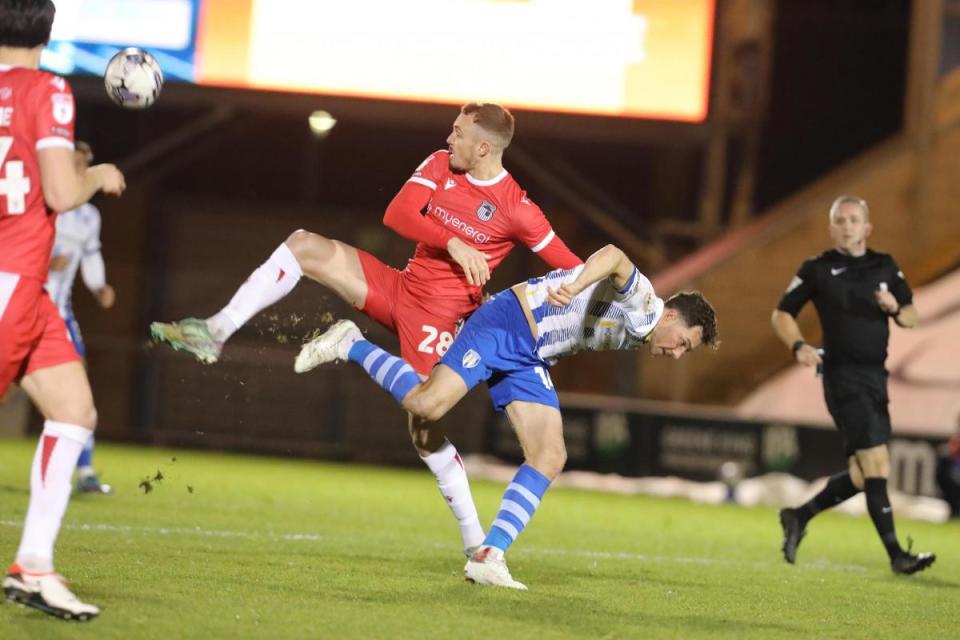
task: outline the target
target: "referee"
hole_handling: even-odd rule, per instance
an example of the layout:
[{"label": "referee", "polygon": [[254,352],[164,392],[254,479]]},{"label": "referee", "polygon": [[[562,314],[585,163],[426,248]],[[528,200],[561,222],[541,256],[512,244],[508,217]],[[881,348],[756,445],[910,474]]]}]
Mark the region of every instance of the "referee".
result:
[{"label": "referee", "polygon": [[[842,196],[833,201],[828,217],[834,248],[803,263],[771,317],[775,334],[791,349],[797,361],[805,366],[822,366],[824,397],[829,411],[842,436],[848,460],[848,469],[831,477],[823,490],[803,506],[779,512],[784,535],[782,551],[786,560],[792,564],[807,524],[818,513],[836,505],[864,490],[870,517],[888,554],[894,573],[911,574],[929,567],[936,560],[933,553],[914,554],[900,547],[895,531],[892,510],[886,490],[890,464],[887,443],[891,434],[888,406],[886,361],[890,319],[902,328],[912,328],[918,324],[918,314],[912,303],[912,292],[892,256],[867,249],[866,240],[872,230],[867,203],[858,197]],[[823,352],[805,342],[795,318],[807,301],[813,301],[823,328]]]}]

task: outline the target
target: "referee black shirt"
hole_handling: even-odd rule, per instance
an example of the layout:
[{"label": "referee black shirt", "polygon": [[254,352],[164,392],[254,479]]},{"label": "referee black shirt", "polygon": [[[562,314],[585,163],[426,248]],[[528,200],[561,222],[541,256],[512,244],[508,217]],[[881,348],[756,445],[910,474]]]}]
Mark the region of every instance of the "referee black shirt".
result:
[{"label": "referee black shirt", "polygon": [[912,292],[897,264],[889,254],[867,250],[863,256],[854,257],[832,249],[805,261],[791,282],[777,308],[795,317],[807,302],[812,300],[819,316],[823,331],[824,363],[825,369],[847,365],[884,367],[889,336],[889,318],[876,301],[875,292],[884,282],[901,307],[912,303]]}]

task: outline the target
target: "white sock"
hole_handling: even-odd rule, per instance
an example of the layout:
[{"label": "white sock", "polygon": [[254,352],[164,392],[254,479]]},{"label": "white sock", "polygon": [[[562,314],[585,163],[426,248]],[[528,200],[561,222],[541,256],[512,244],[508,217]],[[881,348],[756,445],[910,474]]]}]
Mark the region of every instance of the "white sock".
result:
[{"label": "white sock", "polygon": [[216,340],[224,342],[254,315],[283,298],[293,289],[302,276],[302,270],[294,255],[285,244],[281,244],[273,253],[270,258],[254,271],[246,281],[236,292],[228,304],[221,311],[207,319],[208,327]]},{"label": "white sock", "polygon": [[440,490],[451,510],[459,522],[464,548],[480,545],[485,537],[471,493],[467,476],[456,448],[447,440],[439,449],[422,459],[436,476]]},{"label": "white sock", "polygon": [[53,570],[53,548],[71,493],[71,478],[82,448],[92,432],[80,426],[47,420],[40,438],[31,469],[29,505],[16,562],[28,572],[48,572]]}]

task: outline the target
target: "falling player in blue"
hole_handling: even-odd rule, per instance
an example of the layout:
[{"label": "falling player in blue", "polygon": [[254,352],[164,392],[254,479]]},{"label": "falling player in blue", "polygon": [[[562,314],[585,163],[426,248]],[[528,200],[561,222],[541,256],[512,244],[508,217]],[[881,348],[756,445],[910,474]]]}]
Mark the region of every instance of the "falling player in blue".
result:
[{"label": "falling player in blue", "polygon": [[[94,296],[101,308],[108,309],[115,303],[115,290],[106,282],[105,267],[101,251],[100,235],[101,221],[99,210],[89,202],[59,215],[56,222],[56,235],[45,289],[64,320],[72,343],[81,359],[85,359],[85,346],[72,307],[72,288],[79,269],[85,285]],[[94,436],[91,434],[79,457],[77,465],[77,488],[80,492],[109,494],[113,491],[110,485],[101,483],[93,468]],[[78,171],[81,175],[93,160],[92,148],[85,142],[75,141],[74,161]]]},{"label": "falling player in blue", "polygon": [[531,519],[552,480],[561,472],[566,460],[559,401],[547,370],[561,357],[583,350],[627,350],[649,345],[652,355],[677,358],[703,344],[718,346],[716,312],[700,293],[680,293],[663,302],[655,293],[650,282],[616,246],[609,245],[592,255],[585,264],[569,270],[557,270],[496,294],[470,317],[458,337],[423,383],[409,364],[367,341],[353,322],[341,321],[302,347],[294,368],[301,373],[326,362],[349,360],[360,365],[409,412],[428,423],[443,417],[474,385],[486,380],[495,409],[506,412],[524,451],[525,461],[505,491],[499,511],[481,547],[468,559],[464,576],[472,582],[526,590],[525,586],[511,577],[503,555]]}]

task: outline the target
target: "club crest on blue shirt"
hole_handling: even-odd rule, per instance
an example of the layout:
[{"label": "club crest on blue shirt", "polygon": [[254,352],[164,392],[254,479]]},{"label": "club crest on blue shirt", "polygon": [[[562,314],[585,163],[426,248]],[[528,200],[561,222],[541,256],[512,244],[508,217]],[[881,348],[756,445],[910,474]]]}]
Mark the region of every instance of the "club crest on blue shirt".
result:
[{"label": "club crest on blue shirt", "polygon": [[470,349],[464,355],[461,363],[464,368],[469,369],[476,367],[480,363],[481,357],[477,351]]},{"label": "club crest on blue shirt", "polygon": [[484,200],[479,207],[476,212],[479,219],[485,222],[489,221],[493,216],[493,215],[496,210],[496,206],[486,200]]}]

